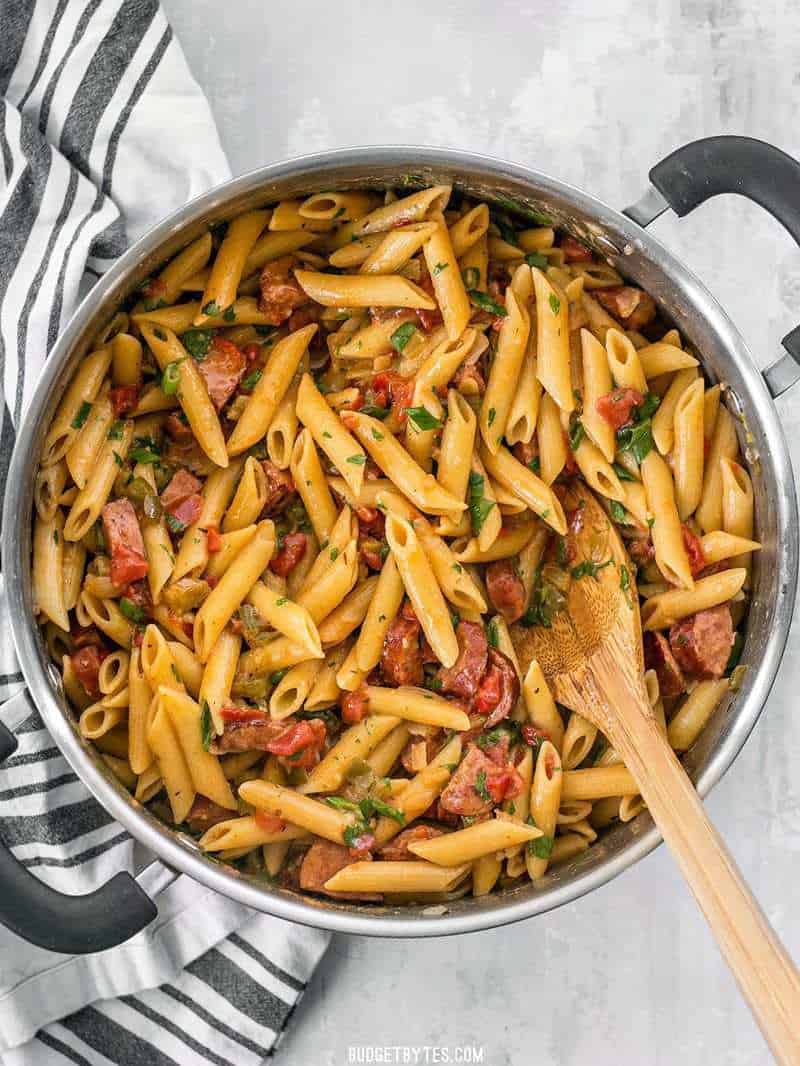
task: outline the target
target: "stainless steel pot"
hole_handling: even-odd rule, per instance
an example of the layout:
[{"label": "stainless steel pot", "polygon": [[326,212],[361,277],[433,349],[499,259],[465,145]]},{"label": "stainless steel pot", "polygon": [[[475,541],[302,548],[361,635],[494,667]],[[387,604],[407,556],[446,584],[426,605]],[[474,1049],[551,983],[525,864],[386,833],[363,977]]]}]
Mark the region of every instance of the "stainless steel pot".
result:
[{"label": "stainless steel pot", "polygon": [[[705,287],[644,228],[669,205],[682,215],[713,194],[735,191],[756,200],[777,216],[800,242],[800,165],[768,144],[729,136],[693,143],[674,153],[651,171],[651,188],[637,205],[622,214],[582,191],[525,167],[463,152],[417,147],[357,148],[308,156],[259,169],[208,192],[159,224],[118,261],[83,302],[53,349],[17,439],[5,499],[2,563],[10,611],[8,619],[27,686],[26,698],[35,704],[68,761],[107,810],[167,865],[245,904],[286,919],[343,932],[389,936],[431,936],[478,930],[519,920],[562,905],[603,884],[652,850],[661,839],[647,814],[614,829],[579,858],[550,872],[542,881],[481,898],[454,901],[443,914],[421,907],[382,907],[311,898],[259,882],[203,856],[192,839],[161,824],[118,784],[90,744],[82,739],[33,620],[30,569],[32,496],[36,463],[46,429],[65,386],[91,340],[145,277],[212,222],[257,205],[326,188],[399,186],[451,182],[477,199],[510,200],[533,215],[543,214],[592,247],[624,275],[647,289],[684,337],[701,352],[708,375],[724,384],[726,404],[741,417],[742,445],[753,475],[758,535],[765,549],[759,554],[742,662],[749,666],[742,687],[731,702],[720,707],[684,762],[703,796],[734,761],[763,708],[779,666],[793,611],[798,562],[798,526],[794,483],[785,441],[772,399],[800,377],[800,327],[783,340],[788,354],[761,376],[733,324]],[[0,845],[0,920],[30,940],[66,952],[99,950],[124,940],[153,918],[155,908],[136,881],[123,873],[90,897],[61,897],[31,876]],[[14,738],[0,727],[0,760],[13,750]]]}]

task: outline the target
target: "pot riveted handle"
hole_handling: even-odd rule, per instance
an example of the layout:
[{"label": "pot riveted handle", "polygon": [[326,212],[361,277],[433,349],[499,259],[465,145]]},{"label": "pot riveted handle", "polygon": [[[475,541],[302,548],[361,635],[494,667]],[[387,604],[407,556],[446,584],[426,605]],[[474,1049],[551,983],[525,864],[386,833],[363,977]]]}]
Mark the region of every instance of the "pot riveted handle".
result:
[{"label": "pot riveted handle", "polygon": [[[644,226],[670,206],[681,218],[712,197],[725,193],[741,194],[763,207],[784,226],[800,245],[800,162],[770,144],[753,138],[727,135],[701,139],[682,146],[654,166],[648,175],[657,193],[650,189],[644,199],[624,212]],[[788,354],[764,371],[764,378],[774,398],[800,379],[800,326],[784,337],[782,343]]]},{"label": "pot riveted handle", "polygon": [[[145,927],[157,915],[156,907],[128,873],[120,872],[94,892],[79,896],[63,895],[42,882],[23,866],[0,839],[0,922],[25,940],[47,950],[68,954],[86,954],[111,948],[125,941]],[[16,737],[0,722],[0,763],[10,756],[17,747]]]}]

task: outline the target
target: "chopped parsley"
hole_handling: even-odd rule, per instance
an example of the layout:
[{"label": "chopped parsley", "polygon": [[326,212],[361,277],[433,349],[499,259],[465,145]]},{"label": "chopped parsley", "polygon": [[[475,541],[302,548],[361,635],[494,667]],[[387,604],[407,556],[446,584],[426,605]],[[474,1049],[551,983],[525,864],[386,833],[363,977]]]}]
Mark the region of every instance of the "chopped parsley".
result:
[{"label": "chopped parsley", "polygon": [[202,745],[204,750],[208,751],[214,735],[214,727],[209,705],[207,700],[203,700],[201,708],[200,728]]},{"label": "chopped parsley", "polygon": [[279,598],[275,602],[275,607],[279,607],[283,606],[289,602],[289,598],[284,596]]},{"label": "chopped parsley", "polygon": [[642,462],[654,447],[650,417],[629,426],[624,427],[617,431],[616,437],[617,447],[620,452],[630,451],[638,463]]},{"label": "chopped parsley", "polygon": [[198,362],[202,362],[207,355],[213,338],[213,334],[211,330],[193,329],[182,334],[181,339],[184,346],[191,356]]},{"label": "chopped parsley", "polygon": [[622,504],[615,500],[611,500],[609,503],[609,511],[614,522],[621,524],[628,524],[628,513],[626,509]]},{"label": "chopped parsley", "polygon": [[362,454],[354,454],[356,455],[349,456],[346,460],[347,463],[352,465],[359,466],[363,466],[366,461],[366,456]]},{"label": "chopped parsley", "polygon": [[475,783],[473,787],[480,798],[486,802],[492,802],[492,797],[488,789],[486,782],[486,772],[482,770],[477,774]]},{"label": "chopped parsley", "polygon": [[155,442],[151,437],[143,437],[134,439],[134,447],[130,454],[131,460],[136,463],[149,464],[158,464],[161,460],[161,455]]},{"label": "chopped parsley", "polygon": [[373,405],[366,405],[361,409],[361,413],[380,420],[384,420],[389,414],[389,408],[385,408]]},{"label": "chopped parsley", "polygon": [[118,467],[123,467],[124,463],[122,456],[114,449],[112,452],[114,460]]},{"label": "chopped parsley", "polygon": [[390,341],[391,345],[398,353],[402,353],[413,335],[416,331],[417,327],[414,323],[409,321],[402,324],[391,334]]},{"label": "chopped parsley", "polygon": [[486,632],[488,644],[495,649],[499,649],[499,636],[497,622],[497,618],[492,618],[488,624]]},{"label": "chopped parsley", "polygon": [[616,462],[612,464],[614,471],[617,475],[620,481],[625,481],[634,482],[636,479],[625,467]]},{"label": "chopped parsley", "polygon": [[107,435],[107,439],[112,440],[119,440],[123,438],[124,424],[122,420],[115,420],[109,430]]},{"label": "chopped parsley", "polygon": [[52,535],[54,543],[57,545],[59,544],[59,535],[58,530],[53,530],[53,534]]},{"label": "chopped parsley", "polygon": [[241,388],[245,391],[249,392],[253,390],[260,380],[262,376],[262,371],[259,369],[254,369],[250,374],[245,377],[241,384]]},{"label": "chopped parsley", "polygon": [[660,398],[654,394],[648,393],[644,399],[642,404],[635,408],[636,420],[630,425],[620,428],[616,434],[617,449],[622,452],[630,451],[638,463],[642,462],[654,447],[651,418],[660,403]]},{"label": "chopped parsley", "polygon": [[605,562],[598,564],[590,560],[584,560],[579,564],[571,569],[570,573],[573,579],[578,580],[586,576],[590,576],[596,578],[598,573],[607,567],[613,564],[613,558],[609,557]]},{"label": "chopped parsley", "polygon": [[513,246],[518,247],[519,243],[515,229],[508,218],[504,215],[497,214],[493,216],[493,220],[498,230],[503,241]]},{"label": "chopped parsley", "polygon": [[548,302],[553,315],[558,315],[560,311],[561,307],[561,302],[559,298],[553,293],[551,293],[548,298]]},{"label": "chopped parsley", "polygon": [[284,668],[273,672],[269,675],[269,680],[272,685],[278,685],[288,672],[288,668]]},{"label": "chopped parsley", "polygon": [[527,465],[529,469],[533,472],[538,475],[541,469],[541,462],[539,456],[534,456]]},{"label": "chopped parsley", "polygon": [[188,526],[170,513],[166,513],[165,518],[168,528],[175,533],[182,533]]},{"label": "chopped parsley", "polygon": [[549,261],[546,256],[539,252],[533,252],[525,255],[525,261],[529,266],[541,269],[546,270],[549,264]]},{"label": "chopped parsley", "polygon": [[473,532],[478,537],[490,512],[495,507],[495,502],[486,498],[484,494],[485,481],[483,476],[472,470],[469,476],[468,490],[469,510]]},{"label": "chopped parsley", "polygon": [[434,266],[431,273],[433,277],[437,276],[441,273],[447,268],[449,264],[445,262],[437,262]]},{"label": "chopped parsley", "polygon": [[633,602],[631,594],[631,583],[630,574],[627,566],[623,565],[620,568],[620,587],[625,597],[627,603],[629,607],[633,608]]},{"label": "chopped parsley", "polygon": [[554,839],[552,836],[544,835],[527,842],[528,855],[540,859],[549,859],[552,853],[554,844]]},{"label": "chopped parsley", "polygon": [[486,294],[476,289],[468,289],[468,295],[473,305],[481,310],[486,311],[496,316],[503,317],[507,317],[507,312],[506,308],[499,304]]},{"label": "chopped parsley", "polygon": [[322,434],[323,438],[328,439],[332,439],[332,435],[329,431],[325,430]]},{"label": "chopped parsley", "polygon": [[202,313],[210,317],[218,317],[222,312],[216,302],[212,300],[202,307]]},{"label": "chopped parsley", "polygon": [[437,418],[423,406],[411,407],[405,409],[408,416],[418,431],[430,431],[438,429],[442,427],[443,421]]},{"label": "chopped parsley", "polygon": [[568,437],[571,450],[576,452],[585,438],[586,434],[585,428],[580,418],[572,416],[570,420]]},{"label": "chopped parsley", "polygon": [[71,428],[76,429],[76,430],[82,428],[91,410],[91,403],[87,401],[81,402],[81,404],[79,409],[71,423]]},{"label": "chopped parsley", "polygon": [[224,321],[229,322],[234,322],[236,319],[236,315],[235,308],[232,303],[228,308],[226,308],[222,316]]},{"label": "chopped parsley", "polygon": [[122,597],[119,602],[120,611],[127,620],[141,626],[146,620],[146,615],[142,607],[136,604],[127,597]]},{"label": "chopped parsley", "polygon": [[490,428],[493,424],[496,417],[496,410],[493,406],[488,412],[487,423]]}]

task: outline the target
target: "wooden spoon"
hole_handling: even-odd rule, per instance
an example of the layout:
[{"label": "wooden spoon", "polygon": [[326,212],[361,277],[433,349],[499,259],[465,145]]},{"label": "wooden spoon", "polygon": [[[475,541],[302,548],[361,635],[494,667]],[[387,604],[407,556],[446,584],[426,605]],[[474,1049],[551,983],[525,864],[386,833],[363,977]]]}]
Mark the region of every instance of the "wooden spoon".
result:
[{"label": "wooden spoon", "polygon": [[512,634],[523,672],[537,658],[557,701],[591,721],[605,734],[635,779],[652,816],[679,865],[778,1063],[800,1065],[800,976],[742,878],[732,858],[706,814],[699,797],[654,718],[644,687],[641,625],[633,568],[615,528],[589,489],[577,482],[569,491],[564,510],[572,516],[566,544],[572,570],[585,561],[587,574],[571,581],[566,608],[555,617],[552,628],[515,626]]}]

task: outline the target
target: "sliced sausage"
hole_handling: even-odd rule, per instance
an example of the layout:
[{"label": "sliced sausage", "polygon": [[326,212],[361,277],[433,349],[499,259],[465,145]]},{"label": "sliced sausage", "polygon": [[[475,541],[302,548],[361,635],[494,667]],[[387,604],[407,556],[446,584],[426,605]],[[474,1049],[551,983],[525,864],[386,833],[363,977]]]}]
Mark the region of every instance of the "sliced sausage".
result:
[{"label": "sliced sausage", "polygon": [[296,258],[288,254],[265,265],[259,278],[260,296],[258,304],[259,309],[272,325],[279,325],[288,319],[294,310],[310,300],[291,273]]},{"label": "sliced sausage", "polygon": [[271,560],[269,567],[276,574],[283,577],[288,576],[305,554],[307,546],[307,536],[301,532],[287,534],[284,538],[282,546],[275,557]]},{"label": "sliced sausage", "polygon": [[593,260],[593,253],[589,248],[571,236],[567,235],[562,238],[559,246],[564,254],[565,262],[569,263],[580,262],[589,262]]},{"label": "sliced sausage", "polygon": [[212,740],[209,750],[214,754],[222,754],[227,752],[257,750],[267,751],[267,745],[285,730],[285,721],[273,721],[265,715],[262,721],[245,721],[239,720],[225,721],[223,733]]},{"label": "sliced sausage", "polygon": [[370,860],[371,856],[367,852],[356,860],[347,847],[325,840],[320,840],[313,843],[304,856],[300,869],[299,882],[301,889],[324,894],[339,898],[346,898],[368,900],[380,900],[380,895],[369,893],[360,894],[325,891],[324,884],[340,870],[356,861]]},{"label": "sliced sausage", "polygon": [[77,649],[71,656],[71,661],[74,672],[87,694],[94,699],[100,694],[98,679],[100,666],[108,653],[95,644],[88,644]]},{"label": "sliced sausage", "polygon": [[690,566],[692,576],[696,578],[706,568],[706,562],[701,541],[685,523],[682,527],[682,532],[683,544],[686,551]]},{"label": "sliced sausage", "polygon": [[508,765],[500,766],[490,759],[477,746],[471,746],[440,796],[440,804],[445,811],[462,816],[475,816],[488,813],[503,800],[518,795],[522,788],[522,780],[516,770]]},{"label": "sliced sausage", "polygon": [[194,832],[203,832],[213,826],[236,816],[236,812],[225,808],[205,797],[197,795],[186,819],[190,829]]},{"label": "sliced sausage", "polygon": [[485,573],[485,579],[488,596],[495,610],[501,614],[509,624],[514,624],[526,611],[526,596],[525,587],[511,559],[501,559],[488,564]]},{"label": "sliced sausage", "polygon": [[109,395],[114,411],[115,417],[119,418],[131,412],[136,408],[139,398],[139,388],[136,384],[112,387],[109,391]]},{"label": "sliced sausage", "polygon": [[734,633],[729,605],[724,604],[697,613],[673,625],[669,633],[669,643],[676,660],[685,674],[698,679],[717,679],[723,676],[734,641]]},{"label": "sliced sausage", "polygon": [[342,692],[340,699],[340,705],[342,721],[348,724],[355,724],[363,720],[369,713],[369,700],[365,685],[361,684],[356,690],[348,692]]},{"label": "sliced sausage", "polygon": [[191,496],[200,493],[202,486],[201,481],[187,470],[181,469],[176,472],[162,492],[160,497],[163,508],[172,514],[177,506]]},{"label": "sliced sausage", "polygon": [[667,638],[661,632],[647,632],[644,636],[644,656],[646,668],[655,670],[658,679],[660,693],[663,698],[672,698],[681,694],[685,689],[686,685],[682,671],[673,653]]},{"label": "sliced sausage", "polygon": [[210,398],[218,413],[238,387],[246,371],[247,363],[245,355],[234,343],[219,336],[214,336],[206,357],[196,365],[204,381]]},{"label": "sliced sausage", "polygon": [[123,588],[145,576],[149,571],[141,532],[135,510],[129,499],[119,499],[103,506],[102,517],[106,545],[111,557],[110,577],[113,584],[118,588]]},{"label": "sliced sausage", "polygon": [[416,825],[404,830],[395,838],[380,848],[378,854],[381,860],[388,861],[412,861],[419,858],[415,854],[409,851],[410,844],[432,839],[442,835],[444,831],[436,827],[427,825]]},{"label": "sliced sausage", "polygon": [[420,685],[423,679],[423,658],[420,643],[421,626],[415,617],[408,617],[406,612],[401,611],[391,624],[384,640],[381,657],[381,671],[384,678],[389,684],[397,686]]},{"label": "sliced sausage", "polygon": [[509,658],[497,649],[491,647],[488,652],[488,665],[486,673],[481,681],[473,708],[480,714],[488,714],[483,728],[490,729],[509,715],[516,705],[520,692],[520,686],[515,667]]},{"label": "sliced sausage", "polygon": [[273,516],[284,511],[295,492],[294,482],[290,474],[282,470],[269,460],[263,460],[261,464],[266,480],[266,501],[263,514]]},{"label": "sliced sausage", "polygon": [[617,286],[609,288],[594,290],[593,295],[613,316],[622,321],[627,328],[636,330],[649,323],[655,317],[656,311],[655,301],[649,294],[640,289],[630,286]]},{"label": "sliced sausage", "polygon": [[482,677],[486,669],[488,658],[488,643],[482,625],[467,621],[460,621],[456,629],[459,648],[459,655],[454,665],[449,668],[442,667],[437,675],[441,685],[441,692],[470,700],[476,693]]}]

